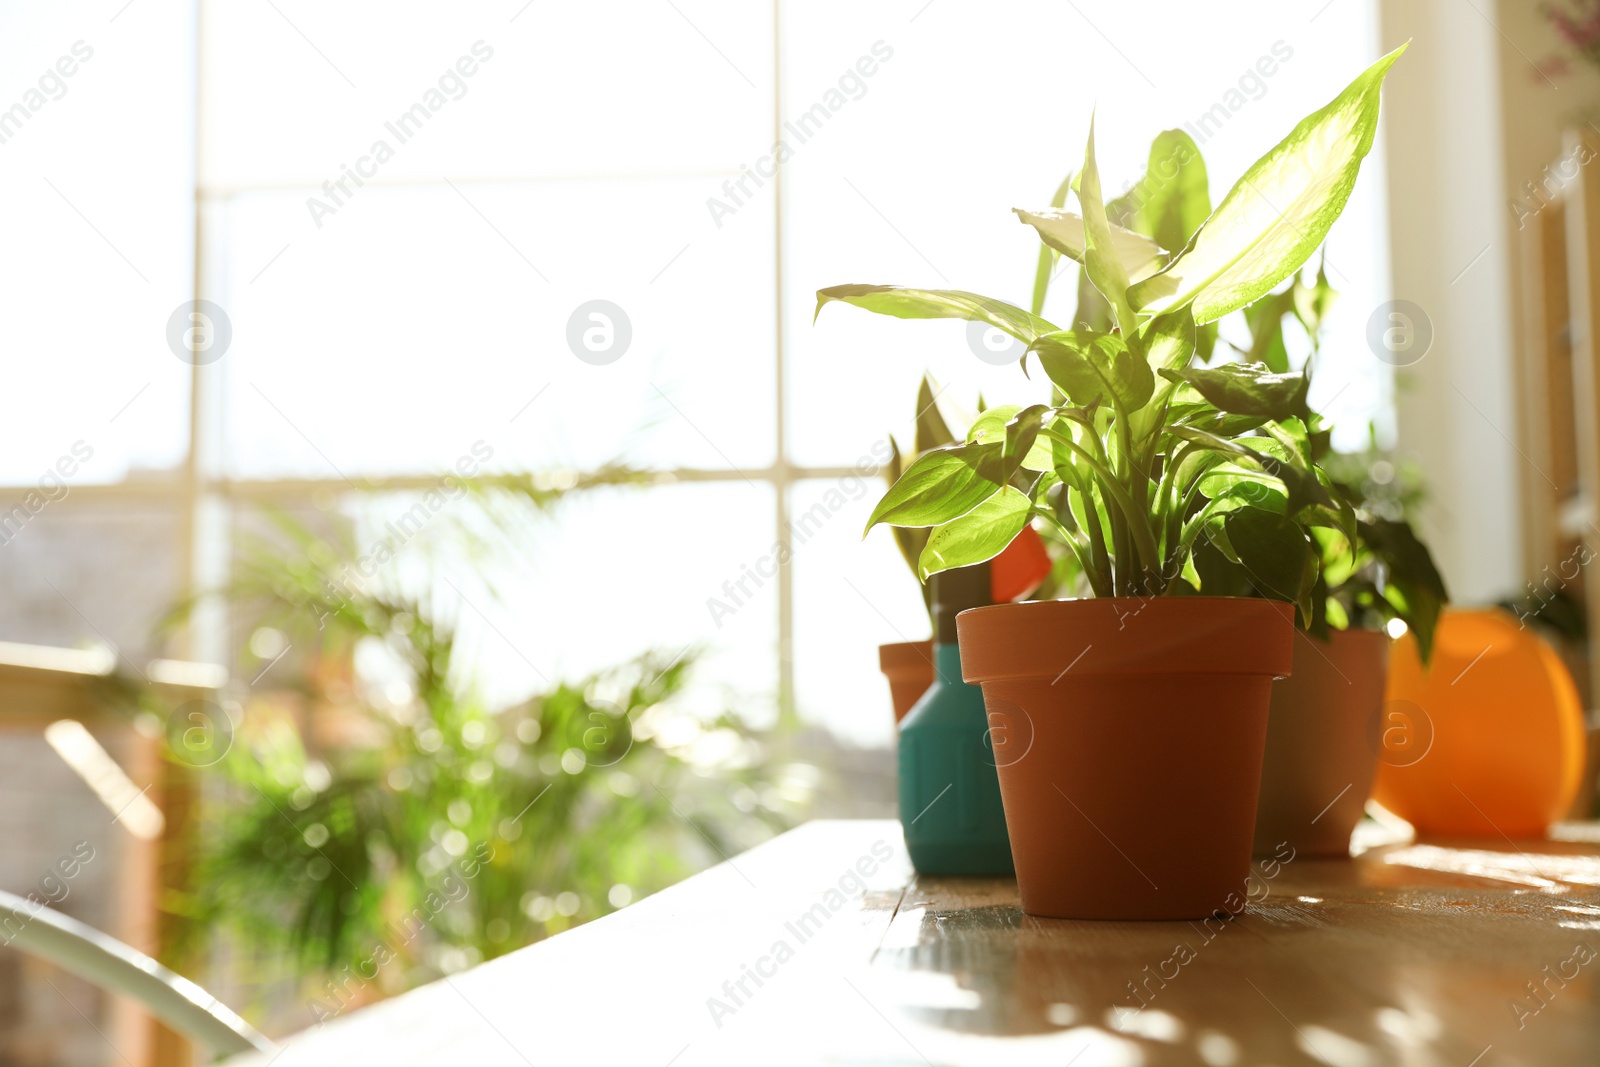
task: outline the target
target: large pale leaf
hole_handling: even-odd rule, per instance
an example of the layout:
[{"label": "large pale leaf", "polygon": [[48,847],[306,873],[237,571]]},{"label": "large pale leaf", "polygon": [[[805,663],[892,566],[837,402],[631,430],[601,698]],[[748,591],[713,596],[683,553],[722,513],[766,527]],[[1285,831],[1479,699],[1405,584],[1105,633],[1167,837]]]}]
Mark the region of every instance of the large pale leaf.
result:
[{"label": "large pale leaf", "polygon": [[1019,465],[1025,469],[1039,473],[1053,471],[1056,464],[1055,454],[1056,444],[1050,437],[1038,436],[1035,440]]},{"label": "large pale leaf", "polygon": [[1294,417],[1303,418],[1308,415],[1306,400],[1309,380],[1301,373],[1275,373],[1261,363],[1247,364],[1226,364],[1213,368],[1162,368],[1160,372],[1168,380],[1185,382],[1195,388],[1206,400],[1223,412],[1282,421]]},{"label": "large pale leaf", "polygon": [[1182,253],[1161,272],[1134,285],[1128,297],[1142,312],[1159,313],[1192,303],[1196,323],[1208,323],[1259,298],[1305,263],[1342,211],[1354,185],[1361,162],[1372,146],[1378,121],[1380,88],[1385,74],[1404,50],[1404,45],[1368,68],[1328,105],[1307,117],[1280,143],[1248,169]]},{"label": "large pale leaf", "polygon": [[1103,295],[1111,306],[1115,321],[1125,333],[1131,333],[1137,325],[1128,294],[1129,276],[1118,254],[1103,200],[1095,152],[1094,122],[1091,118],[1083,168],[1078,177],[1076,187],[1083,214],[1086,247],[1083,269],[1096,289]]},{"label": "large pale leaf", "polygon": [[[1044,244],[1078,262],[1083,262],[1087,251],[1087,239],[1083,217],[1076,213],[1052,208],[1033,211],[1016,208],[1015,212],[1021,221],[1034,227]],[[1149,276],[1159,270],[1166,258],[1162,248],[1153,240],[1139,233],[1108,223],[1111,244],[1128,277],[1136,281]]]},{"label": "large pale leaf", "polygon": [[1175,253],[1185,247],[1211,212],[1207,171],[1198,146],[1186,132],[1174,129],[1161,132],[1152,143],[1144,176],[1125,194],[1106,206],[1113,220],[1155,241],[1162,248]]},{"label": "large pale leaf", "polygon": [[[1035,437],[1029,450],[1020,463],[1021,468],[1036,472],[1052,472],[1064,464],[1072,464],[1074,460],[1070,449],[1053,437],[1041,433]],[[1059,414],[1060,409],[1043,422],[1057,433],[1072,437],[1072,425],[1069,419]]]},{"label": "large pale leaf", "polygon": [[1056,329],[1054,325],[1022,309],[1001,301],[968,292],[955,290],[926,290],[893,286],[851,284],[819,290],[816,314],[829,302],[839,301],[881,314],[907,319],[954,318],[985,322],[1027,343]]},{"label": "large pale leaf", "polygon": [[1078,331],[1060,331],[1040,337],[1028,350],[1037,355],[1047,375],[1076,406],[1086,408],[1112,396],[1128,411],[1138,411],[1150,398],[1154,389],[1154,377],[1148,362],[1129,350],[1120,335]]},{"label": "large pale leaf", "polygon": [[867,531],[882,521],[896,526],[927,527],[940,525],[968,512],[998,491],[1005,480],[1003,442],[971,444],[933,450],[917,458],[876,505],[867,525]]},{"label": "large pale leaf", "polygon": [[[1039,251],[1031,307],[1032,313],[1036,315],[1042,314],[1043,309],[1059,250],[1045,241]],[[1058,210],[1065,206],[1067,196],[1070,190],[1073,176],[1069,174],[1060,184],[1051,200],[1051,208]]]},{"label": "large pale leaf", "polygon": [[919,573],[924,580],[931,574],[950,569],[984,562],[1000,554],[1021,531],[1027,522],[1030,510],[1029,498],[1014,487],[1007,486],[966,514],[933,530],[920,558]]},{"label": "large pale leaf", "polygon": [[1186,308],[1148,321],[1136,336],[1135,345],[1142,349],[1147,362],[1154,370],[1186,368],[1196,351],[1199,330]]}]

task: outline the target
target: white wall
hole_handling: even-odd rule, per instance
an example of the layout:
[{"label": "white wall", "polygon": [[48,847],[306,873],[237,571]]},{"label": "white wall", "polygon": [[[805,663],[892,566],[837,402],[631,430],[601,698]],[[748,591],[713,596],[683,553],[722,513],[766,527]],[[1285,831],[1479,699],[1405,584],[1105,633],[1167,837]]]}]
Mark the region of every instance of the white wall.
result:
[{"label": "white wall", "polygon": [[[1526,122],[1522,99],[1506,92],[1504,50],[1531,75],[1532,71],[1489,20],[1497,16],[1492,3],[1465,5],[1456,0],[1383,0],[1380,25],[1384,51],[1412,38],[1411,48],[1390,74],[1384,100],[1384,141],[1387,157],[1393,296],[1420,305],[1435,331],[1431,349],[1422,360],[1397,372],[1398,445],[1427,471],[1430,502],[1423,524],[1457,603],[1483,602],[1522,588],[1521,479],[1530,474],[1518,452],[1517,394],[1514,373],[1514,222],[1507,206],[1506,127]],[[1553,157],[1560,140],[1553,138],[1548,154]]]}]

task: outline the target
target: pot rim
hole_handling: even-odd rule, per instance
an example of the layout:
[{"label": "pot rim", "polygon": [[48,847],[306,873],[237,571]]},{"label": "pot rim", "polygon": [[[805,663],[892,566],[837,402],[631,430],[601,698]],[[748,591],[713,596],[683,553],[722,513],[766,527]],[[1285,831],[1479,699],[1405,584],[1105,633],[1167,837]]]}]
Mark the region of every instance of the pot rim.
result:
[{"label": "pot rim", "polygon": [[968,609],[957,616],[964,679],[969,682],[1057,682],[1073,674],[1256,675],[1282,677],[1290,675],[1295,631],[1293,605],[1259,598],[1183,596],[1083,598],[1004,604]]},{"label": "pot rim", "polygon": [[881,644],[878,649],[880,670],[886,673],[891,670],[919,664],[932,664],[930,659],[932,642],[931,638],[918,641],[907,641]]},{"label": "pot rim", "polygon": [[[1360,626],[1351,626],[1344,629],[1330,629],[1329,640],[1320,643],[1330,644],[1343,641],[1350,642],[1364,642],[1368,640],[1376,640],[1386,644],[1394,640],[1390,637],[1385,629]],[[1314,641],[1320,641],[1315,635],[1306,632],[1306,636]]]}]

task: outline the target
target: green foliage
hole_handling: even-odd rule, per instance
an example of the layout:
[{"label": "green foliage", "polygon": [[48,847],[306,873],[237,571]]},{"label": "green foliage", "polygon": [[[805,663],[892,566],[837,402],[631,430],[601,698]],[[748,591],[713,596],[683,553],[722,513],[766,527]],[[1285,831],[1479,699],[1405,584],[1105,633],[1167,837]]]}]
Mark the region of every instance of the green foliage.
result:
[{"label": "green foliage", "polygon": [[1180,130],[1167,130],[1158,135],[1152,144],[1145,174],[1128,193],[1106,206],[1111,219],[1151,238],[1167,252],[1177,253],[1187,246],[1211,212],[1208,173],[1198,147],[1188,134]]},{"label": "green foliage", "polygon": [[1210,322],[1252,303],[1296,272],[1323,241],[1348,200],[1363,160],[1374,142],[1379,110],[1379,92],[1385,74],[1407,47],[1403,45],[1371,66],[1325,107],[1302,120],[1286,138],[1247,170],[1184,250],[1159,273],[1138,283],[1128,297],[1142,312],[1155,314],[1191,305],[1196,323]]},{"label": "green foliage", "polygon": [[[1282,373],[1267,371],[1263,365],[1226,364],[1213,369],[1192,368],[1181,373],[1221,406],[1255,415],[1260,424],[1280,420],[1272,429],[1313,459],[1336,506],[1306,513],[1320,565],[1304,619],[1310,632],[1324,639],[1330,630],[1358,626],[1375,630],[1398,618],[1416,635],[1424,663],[1429,660],[1438,618],[1449,596],[1431,555],[1406,519],[1420,504],[1419,473],[1399,469],[1374,445],[1363,453],[1341,454],[1330,451],[1328,429],[1304,407],[1311,366],[1320,350],[1320,326],[1337,296],[1320,269],[1313,285],[1296,278],[1290,286],[1243,309],[1253,334],[1249,353],[1283,353]],[[1240,562],[1215,551],[1196,566],[1213,588],[1230,588],[1237,595],[1262,595]],[[1291,319],[1300,322],[1311,344],[1312,358],[1301,372],[1288,372],[1282,325]],[[1221,503],[1240,492],[1248,474],[1219,467],[1201,481],[1202,494]],[[1275,512],[1287,511],[1287,500],[1257,498],[1253,504]],[[1252,389],[1241,391],[1237,379],[1247,378]]]},{"label": "green foliage", "polygon": [[932,531],[918,561],[918,576],[924,583],[930,574],[947,569],[946,558],[964,559],[976,556],[986,560],[1001,553],[1021,531],[1030,518],[1030,503],[1028,497],[1009,484],[972,510],[961,524],[947,523]]},{"label": "green foliage", "polygon": [[[1047,241],[1041,244],[1038,255],[1031,307],[1031,313],[1036,316],[1041,314],[1058,257],[1058,251]],[[1072,177],[1070,173],[1060,184],[1051,200],[1051,208],[1057,210],[1064,208],[1071,187]]]},{"label": "green foliage", "polygon": [[1231,414],[1260,417],[1265,420],[1282,421],[1292,418],[1308,419],[1310,414],[1305,402],[1310,380],[1303,374],[1275,372],[1262,363],[1225,364],[1216,368],[1162,369],[1162,376],[1172,381],[1186,382],[1220,411]]},{"label": "green foliage", "polygon": [[978,441],[931,450],[916,458],[875,507],[869,519],[867,530],[881,522],[903,527],[935,527],[966,514],[997,492],[1005,482],[1003,443]]},{"label": "green foliage", "polygon": [[1052,331],[1054,327],[1038,317],[1004,302],[957,290],[930,290],[878,285],[845,285],[819,291],[816,315],[831,301],[845,302],[877,313],[905,319],[954,318],[985,322],[1025,342],[1030,342],[1043,333]]},{"label": "green foliage", "polygon": [[[966,467],[950,457],[964,455],[995,475],[1026,484],[1031,472],[1051,469],[1050,452],[1037,440],[1037,423],[1017,418],[1023,410],[1014,404],[985,409],[981,395],[978,400],[979,413],[971,422],[965,435],[957,438],[936,401],[940,391],[927,374],[919,384],[915,432],[916,453],[908,457],[891,434],[891,459],[886,471],[892,491],[880,503],[868,528],[884,520],[878,512],[896,511],[894,489],[924,456],[938,452],[937,466],[925,465],[906,484],[916,484],[918,479],[948,476],[952,506],[964,506],[974,496],[967,491],[974,484],[987,494],[970,509],[970,522],[957,529],[945,524],[911,525],[918,513],[913,509],[897,513],[892,528],[899,550],[921,586],[923,601],[932,618],[931,591],[925,582],[929,574],[946,568],[938,564],[947,551],[964,556],[987,548],[994,540],[1005,537],[995,552],[1002,550],[1029,520],[1029,500],[1012,484],[993,492],[987,479],[971,481]],[[974,446],[963,454],[957,444]],[[1035,414],[1044,412],[1042,406],[1032,409]]]},{"label": "green foliage", "polygon": [[[1358,519],[1353,533],[1324,529],[1315,532],[1323,561],[1311,631],[1325,637],[1328,630],[1356,626],[1379,629],[1391,620],[1400,620],[1416,637],[1423,662],[1429,662],[1439,616],[1449,601],[1448,591],[1428,548],[1415,533],[1406,516],[1420,501],[1420,491],[1411,486],[1395,486],[1395,467],[1377,453],[1327,456],[1333,488],[1351,507]],[[1370,477],[1373,467],[1384,473],[1381,484]]]},{"label": "green foliage", "polygon": [[1039,337],[1027,351],[1037,356],[1046,374],[1071,404],[1086,410],[1104,402],[1110,402],[1131,412],[1144,407],[1154,392],[1155,380],[1149,363],[1143,355],[1134,353],[1118,334],[1085,331],[1058,331]]},{"label": "green foliage", "polygon": [[[1207,370],[1190,365],[1209,356],[1214,336],[1205,326],[1230,311],[1246,307],[1298,272],[1342,210],[1376,129],[1379,85],[1399,51],[1377,63],[1249,169],[1212,213],[1204,164],[1188,136],[1171,130],[1155,141],[1146,175],[1124,196],[1107,205],[1102,196],[1092,125],[1082,167],[1046,210],[1017,212],[1043,241],[1030,311],[966,292],[849,285],[819,291],[818,310],[833,300],[903,318],[957,317],[988,323],[1023,341],[1059,391],[1054,404],[1007,411],[1007,422],[919,455],[893,484],[868,522],[932,529],[918,560],[923,574],[991,559],[1022,523],[1040,520],[1069,551],[1085,584],[1097,595],[1212,593],[1193,553],[1240,567],[1258,593],[1295,602],[1308,620],[1321,558],[1311,538],[1313,529],[1355,530],[1353,510],[1330,493],[1312,452],[1327,431],[1305,407],[1305,379],[1288,373],[1269,344],[1256,362]],[[1054,255],[1067,255],[1083,266],[1075,328],[1064,330],[1041,318]],[[1327,303],[1315,290],[1310,297],[1289,296],[1278,315],[1323,315]],[[1063,210],[1068,186],[1077,194],[1079,214]],[[1205,481],[1219,467],[1235,477]],[[1273,312],[1257,312],[1264,329]]]},{"label": "green foliage", "polygon": [[[556,682],[507,706],[488,705],[460,636],[458,597],[438,593],[469,580],[432,559],[412,584],[348,581],[358,548],[349,532],[322,532],[280,514],[272,532],[242,545],[225,597],[243,631],[279,633],[290,652],[267,685],[300,691],[300,714],[258,699],[247,704],[235,743],[221,762],[209,769],[207,820],[191,897],[177,903],[196,929],[229,929],[250,973],[285,963],[309,991],[318,1017],[502,953],[613,910],[785,827],[789,812],[770,782],[776,774],[764,740],[731,715],[706,716],[689,707],[684,691],[697,653],[648,654],[584,678]],[[433,521],[454,541],[482,540],[466,528],[487,526],[527,541],[528,502],[540,510],[555,498],[476,485],[478,506]],[[376,657],[390,667],[384,690],[369,693],[350,668],[358,656]],[[464,570],[493,565],[486,555]],[[367,977],[348,989],[350,972]]]}]

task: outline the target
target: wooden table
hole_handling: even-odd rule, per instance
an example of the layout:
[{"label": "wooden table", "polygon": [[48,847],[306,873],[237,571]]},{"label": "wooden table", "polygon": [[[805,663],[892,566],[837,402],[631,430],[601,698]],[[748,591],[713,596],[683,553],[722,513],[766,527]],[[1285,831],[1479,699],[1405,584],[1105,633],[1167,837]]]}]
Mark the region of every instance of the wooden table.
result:
[{"label": "wooden table", "polygon": [[[1346,861],[1299,859],[1255,871],[1250,908],[1232,923],[1111,923],[1038,919],[1021,914],[1012,880],[916,878],[909,870],[897,822],[814,822],[599,921],[290,1039],[275,1059],[278,1067],[601,1064],[641,1067],[798,1064],[880,1065],[1027,1064],[1073,1065],[1294,1064],[1480,1067],[1600,1065],[1600,824],[1565,824],[1551,840],[1384,844]],[[264,1065],[273,1057],[253,1055],[230,1063]]]}]

